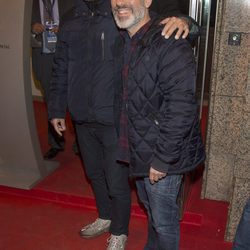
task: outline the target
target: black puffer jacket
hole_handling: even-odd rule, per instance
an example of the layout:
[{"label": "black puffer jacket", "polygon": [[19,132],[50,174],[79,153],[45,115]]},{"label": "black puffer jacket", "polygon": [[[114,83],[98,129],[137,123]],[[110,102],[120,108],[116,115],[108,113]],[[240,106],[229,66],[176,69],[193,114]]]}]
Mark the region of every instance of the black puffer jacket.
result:
[{"label": "black puffer jacket", "polygon": [[128,128],[128,133],[131,157],[130,163],[133,176],[144,176],[148,175],[150,166],[160,171],[170,174],[180,174],[186,172],[195,168],[204,160],[205,156],[204,150],[199,130],[199,121],[197,111],[197,105],[195,96],[196,68],[192,50],[188,42],[182,39],[176,40],[172,37],[166,41],[161,35],[161,26],[153,24],[150,29],[144,36],[132,57],[130,63],[128,79],[128,117],[129,121]]},{"label": "black puffer jacket", "polygon": [[66,21],[60,29],[58,36],[58,40],[55,57],[54,69],[51,84],[49,102],[49,118],[64,118],[67,106],[71,115],[72,119],[78,122],[97,122],[105,124],[114,124],[113,112],[114,92],[114,73],[113,44],[119,34],[111,13],[110,1],[106,0],[99,0],[95,5],[87,4],[81,0],[77,0],[76,10],[74,18]]}]

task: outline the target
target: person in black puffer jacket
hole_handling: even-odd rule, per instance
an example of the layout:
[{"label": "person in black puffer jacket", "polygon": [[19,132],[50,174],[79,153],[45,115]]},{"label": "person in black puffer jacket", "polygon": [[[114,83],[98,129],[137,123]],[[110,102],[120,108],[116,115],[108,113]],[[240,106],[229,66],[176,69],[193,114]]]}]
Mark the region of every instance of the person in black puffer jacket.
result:
[{"label": "person in black puffer jacket", "polygon": [[[130,190],[128,182],[128,168],[122,164],[116,162],[118,139],[114,113],[115,89],[117,77],[121,72],[116,71],[115,59],[115,41],[120,35],[113,19],[109,0],[84,1],[77,0],[73,18],[68,18],[59,30],[58,39],[54,63],[54,69],[52,77],[48,109],[49,117],[56,131],[60,134],[65,130],[65,115],[67,107],[75,126],[80,150],[84,163],[87,175],[92,185],[96,201],[99,217],[96,221],[84,227],[80,231],[81,237],[90,238],[99,235],[107,231],[111,231],[111,238],[108,249],[113,249],[114,243],[118,249],[124,249],[128,233],[128,228],[130,213]],[[123,248],[119,247],[120,242]]]},{"label": "person in black puffer jacket", "polygon": [[[196,84],[196,65],[192,49],[187,40],[175,40],[174,35],[166,40],[161,35],[161,28],[158,20],[150,17],[148,9],[152,0],[143,1],[139,0],[112,0],[112,10],[118,27],[128,30],[124,34],[124,41],[123,72],[123,84],[117,87],[116,96],[120,98],[120,115],[118,160],[127,163],[130,169],[130,175],[135,178],[139,197],[148,212],[148,240],[144,249],[179,250],[179,209],[176,203],[183,174],[195,168],[206,159],[199,128],[198,108],[195,96]],[[121,41],[118,47],[121,48]]]}]

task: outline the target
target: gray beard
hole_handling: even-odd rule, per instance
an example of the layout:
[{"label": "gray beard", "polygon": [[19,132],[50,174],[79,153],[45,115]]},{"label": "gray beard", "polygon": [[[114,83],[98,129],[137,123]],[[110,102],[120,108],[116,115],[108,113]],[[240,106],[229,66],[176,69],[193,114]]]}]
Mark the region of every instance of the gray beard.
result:
[{"label": "gray beard", "polygon": [[120,21],[120,20],[116,15],[114,12],[113,16],[114,14],[114,18],[118,27],[122,29],[129,29],[136,25],[137,24],[144,18],[145,14],[145,10],[146,9],[142,8],[140,10],[135,13],[134,14],[132,17],[124,21]]}]

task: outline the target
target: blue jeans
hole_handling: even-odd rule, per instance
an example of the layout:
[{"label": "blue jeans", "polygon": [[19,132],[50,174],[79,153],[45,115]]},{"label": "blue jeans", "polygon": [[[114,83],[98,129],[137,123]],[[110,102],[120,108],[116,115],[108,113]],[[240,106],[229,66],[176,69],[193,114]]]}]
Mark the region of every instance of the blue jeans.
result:
[{"label": "blue jeans", "polygon": [[136,180],[138,195],[140,200],[144,205],[147,210],[148,216],[148,237],[146,247],[145,245],[144,250],[178,250],[179,246],[180,231],[179,218],[179,208],[176,202],[179,191],[182,178],[182,175],[171,175],[167,176],[156,183],[152,185],[149,180],[149,178],[140,179]]},{"label": "blue jeans", "polygon": [[249,198],[244,209],[240,222],[238,226],[234,242],[234,245],[233,250],[249,250],[250,248],[250,198]]}]

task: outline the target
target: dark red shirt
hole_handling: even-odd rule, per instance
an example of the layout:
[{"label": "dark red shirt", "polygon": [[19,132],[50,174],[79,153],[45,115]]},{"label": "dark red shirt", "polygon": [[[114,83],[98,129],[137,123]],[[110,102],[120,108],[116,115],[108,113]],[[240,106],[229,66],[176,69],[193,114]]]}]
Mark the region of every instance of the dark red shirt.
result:
[{"label": "dark red shirt", "polygon": [[122,107],[120,119],[120,127],[119,146],[118,151],[117,160],[122,162],[129,163],[130,161],[129,142],[128,139],[128,88],[129,88],[128,84],[129,66],[130,60],[133,54],[136,50],[138,43],[143,37],[149,28],[152,22],[153,21],[149,21],[142,27],[130,38],[127,32],[121,33],[124,37],[125,42],[124,51],[124,63],[122,72],[123,82],[123,86]]}]

